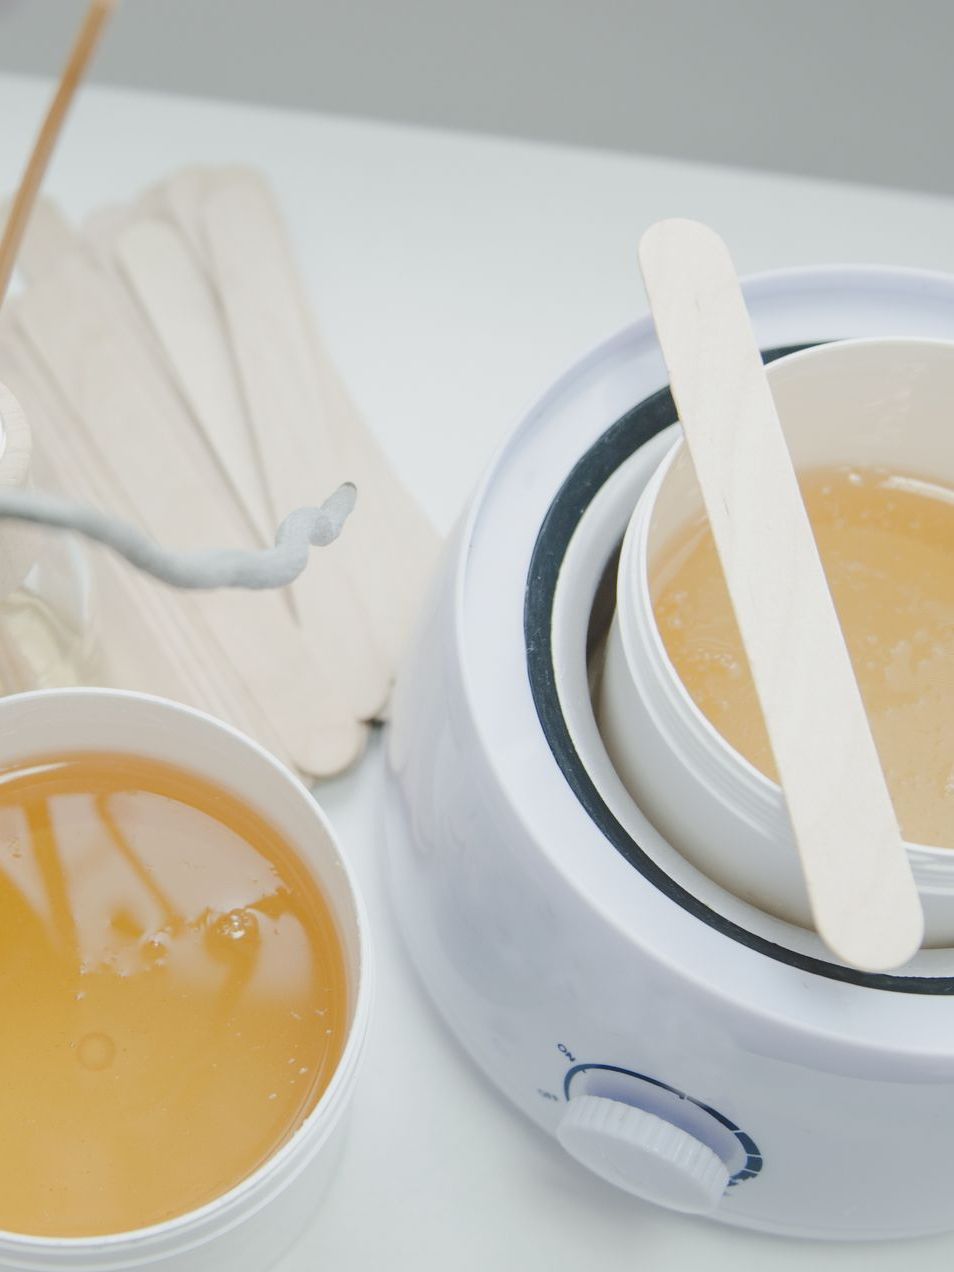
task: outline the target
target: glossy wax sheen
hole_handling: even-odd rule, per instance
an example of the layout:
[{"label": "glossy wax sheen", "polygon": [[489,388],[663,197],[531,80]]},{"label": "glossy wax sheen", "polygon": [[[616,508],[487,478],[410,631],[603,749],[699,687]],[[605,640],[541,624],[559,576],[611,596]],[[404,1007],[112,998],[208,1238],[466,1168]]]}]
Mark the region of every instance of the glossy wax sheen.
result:
[{"label": "glossy wax sheen", "polygon": [[[954,490],[927,481],[879,469],[826,468],[801,474],[800,484],[905,840],[917,844],[954,848]],[[656,621],[671,662],[696,704],[732,746],[765,774],[776,777],[766,730],[708,524],[702,521],[687,528],[659,553],[651,571],[650,584]]]},{"label": "glossy wax sheen", "polygon": [[341,1053],[346,1029],[347,992],[342,951],[328,906],[310,875],[277,831],[237,798],[183,770],[127,755],[89,753],[46,757],[0,773],[0,1230],[71,1237],[131,1230],[159,1222],[210,1202],[255,1170],[298,1128],[328,1083]]}]

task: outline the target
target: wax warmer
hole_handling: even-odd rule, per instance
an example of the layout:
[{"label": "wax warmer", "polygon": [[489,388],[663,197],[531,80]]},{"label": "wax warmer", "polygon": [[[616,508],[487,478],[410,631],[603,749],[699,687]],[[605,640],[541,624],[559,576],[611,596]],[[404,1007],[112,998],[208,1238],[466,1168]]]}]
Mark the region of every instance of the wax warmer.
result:
[{"label": "wax warmer", "polygon": [[[609,760],[592,707],[591,665],[612,618],[616,557],[636,500],[673,440],[674,411],[648,318],[600,346],[551,388],[500,452],[457,529],[398,687],[390,732],[388,834],[393,894],[409,949],[425,984],[456,1035],[507,1096],[585,1166],[624,1189],[664,1205],[771,1233],[846,1239],[906,1236],[954,1227],[947,1166],[954,1124],[954,949],[926,948],[899,974],[865,974],[834,962],[814,933],[765,912],[711,880],[660,835],[628,793]],[[822,341],[865,336],[954,337],[954,279],[917,272],[838,267],[753,277],[744,287],[755,329],[767,359]]]}]

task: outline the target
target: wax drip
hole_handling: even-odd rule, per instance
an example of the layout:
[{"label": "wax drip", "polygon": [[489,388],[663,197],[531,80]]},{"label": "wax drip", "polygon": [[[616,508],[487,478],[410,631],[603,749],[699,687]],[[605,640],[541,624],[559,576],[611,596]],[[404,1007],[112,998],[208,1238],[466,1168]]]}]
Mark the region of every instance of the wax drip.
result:
[{"label": "wax drip", "polygon": [[16,520],[75,532],[112,549],[142,571],[174,587],[185,589],[242,588],[267,589],[284,586],[294,581],[307,566],[311,547],[327,546],[338,537],[356,502],[356,487],[346,482],[318,507],[302,507],[288,514],[278,527],[274,546],[255,550],[220,548],[186,551],[167,550],[133,526],[96,509],[49,493],[30,489],[0,489],[0,520]]}]

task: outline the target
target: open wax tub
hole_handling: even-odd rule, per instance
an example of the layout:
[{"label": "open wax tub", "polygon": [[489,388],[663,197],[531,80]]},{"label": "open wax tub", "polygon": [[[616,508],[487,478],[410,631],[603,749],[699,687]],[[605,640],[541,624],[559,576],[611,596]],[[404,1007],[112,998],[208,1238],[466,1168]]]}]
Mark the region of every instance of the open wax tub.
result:
[{"label": "open wax tub", "polygon": [[[305,1228],[337,1168],[347,1114],[357,1082],[370,1013],[371,971],[367,922],[357,888],[328,821],[304,786],[267,752],[233,728],[190,708],[138,693],[86,688],[21,694],[0,700],[0,770],[55,753],[94,753],[137,757],[182,769],[238,799],[270,824],[292,851],[303,876],[318,887],[326,905],[342,956],[346,987],[343,1044],[327,1084],[299,1125],[246,1176],[205,1203],[145,1227],[88,1236],[53,1236],[0,1230],[0,1268],[53,1270],[73,1268],[89,1272],[146,1267],[171,1272],[200,1272],[227,1266],[233,1272],[257,1272],[271,1265]],[[169,840],[167,851],[197,865],[188,840]],[[87,870],[83,886],[102,885]],[[91,1076],[97,1081],[110,1076],[108,1070]],[[130,1020],[130,1030],[144,1027]]]}]

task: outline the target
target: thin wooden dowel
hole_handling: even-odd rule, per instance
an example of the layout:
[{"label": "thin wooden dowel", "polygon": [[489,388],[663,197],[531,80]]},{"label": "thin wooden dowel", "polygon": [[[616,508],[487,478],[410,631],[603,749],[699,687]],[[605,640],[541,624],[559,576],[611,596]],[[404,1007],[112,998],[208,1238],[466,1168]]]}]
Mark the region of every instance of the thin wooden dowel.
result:
[{"label": "thin wooden dowel", "polygon": [[18,252],[47,167],[73,98],[100,40],[104,28],[119,0],[92,0],[72,47],[55,95],[42,125],[13,202],[0,247],[0,306],[4,300],[13,272]]},{"label": "thin wooden dowel", "polygon": [[641,268],[674,398],[757,693],[797,845],[816,928],[827,945],[844,963],[868,971],[890,971],[910,961],[921,945],[924,927],[923,911],[866,712],[734,266],[724,242],[703,224],[680,219],[657,222],[639,243]]}]

